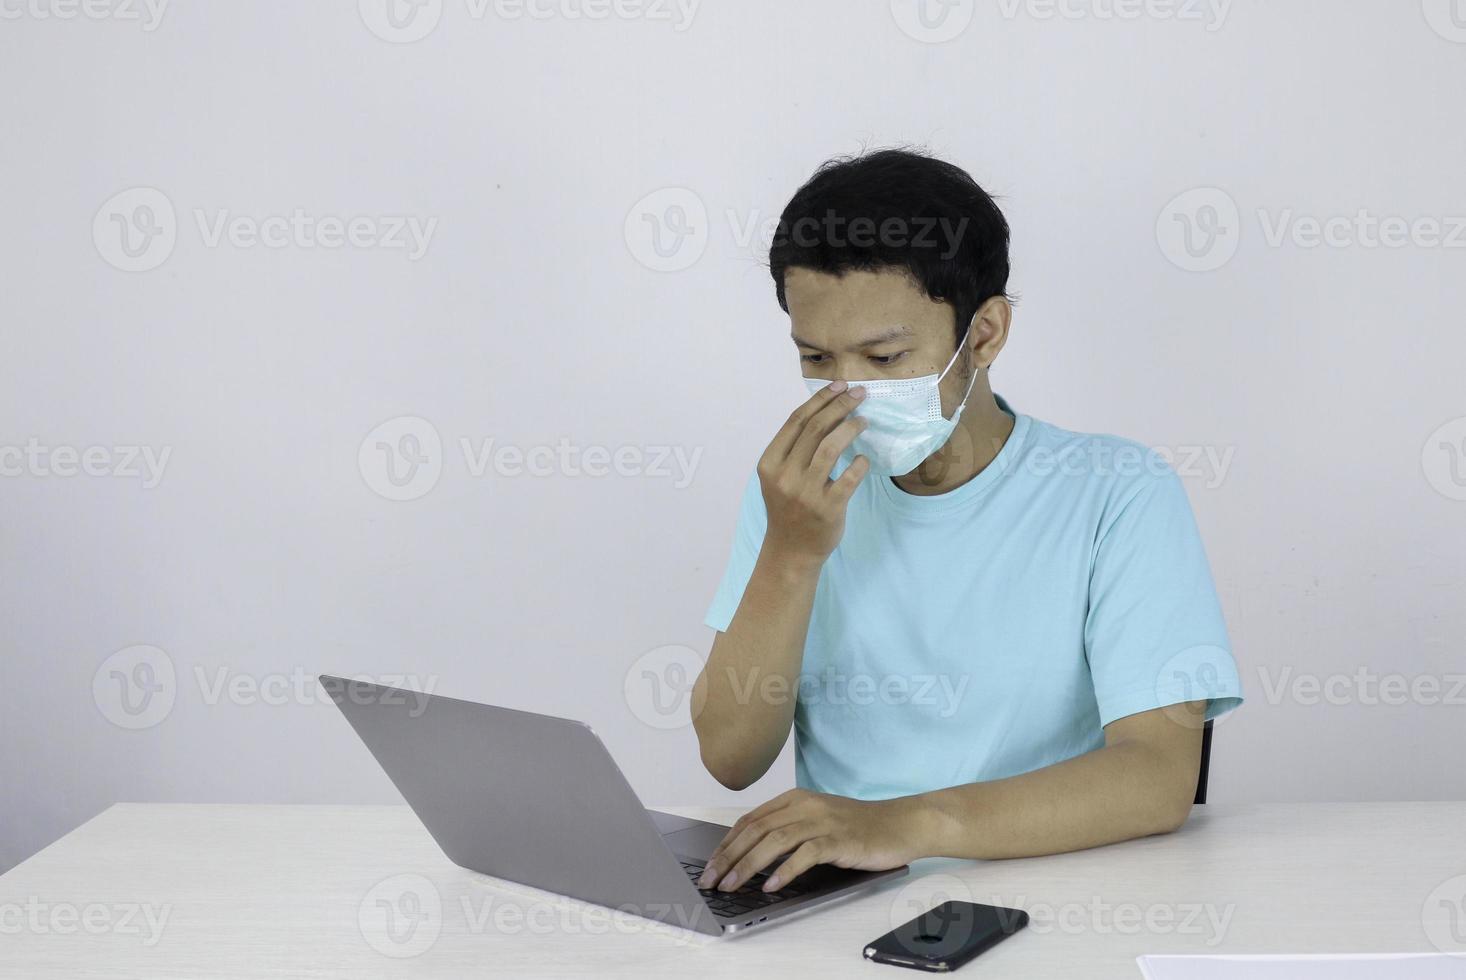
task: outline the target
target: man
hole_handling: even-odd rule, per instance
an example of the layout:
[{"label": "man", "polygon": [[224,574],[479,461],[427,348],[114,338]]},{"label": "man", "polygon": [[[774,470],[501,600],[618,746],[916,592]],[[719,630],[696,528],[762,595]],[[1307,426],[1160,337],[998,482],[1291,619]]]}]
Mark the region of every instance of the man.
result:
[{"label": "man", "polygon": [[918,153],[888,150],[827,163],[792,197],[770,252],[771,272],[811,394],[774,435],[746,489],[729,564],[705,621],[718,632],[692,700],[703,764],[725,786],[745,789],[767,771],[794,729],[798,788],[768,801],[737,822],[708,863],[700,886],[732,890],[767,869],[766,891],[781,888],[817,862],[877,871],[927,856],[998,858],[1061,852],[1174,830],[1188,815],[1198,779],[1202,722],[1241,704],[1240,686],[1211,576],[1183,487],[1159,457],[1126,440],[1068,432],[1016,411],[992,392],[988,373],[1006,343],[1011,321],[1007,222],[989,196],[962,169]]}]

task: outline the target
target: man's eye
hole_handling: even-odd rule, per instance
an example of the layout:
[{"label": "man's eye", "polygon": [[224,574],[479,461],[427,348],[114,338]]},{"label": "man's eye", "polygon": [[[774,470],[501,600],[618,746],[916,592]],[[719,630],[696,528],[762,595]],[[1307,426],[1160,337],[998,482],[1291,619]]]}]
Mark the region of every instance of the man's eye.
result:
[{"label": "man's eye", "polygon": [[872,355],[870,359],[879,365],[886,366],[894,363],[907,354],[905,351],[887,355]]},{"label": "man's eye", "polygon": [[821,354],[801,354],[801,361],[812,364],[816,364],[821,363],[825,355]]}]

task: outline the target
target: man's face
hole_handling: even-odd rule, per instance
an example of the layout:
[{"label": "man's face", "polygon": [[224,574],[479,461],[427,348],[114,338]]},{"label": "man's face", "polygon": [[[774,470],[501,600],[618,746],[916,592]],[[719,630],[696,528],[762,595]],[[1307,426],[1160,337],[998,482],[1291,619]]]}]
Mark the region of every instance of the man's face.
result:
[{"label": "man's face", "polygon": [[[957,346],[952,306],[930,299],[904,270],[852,271],[840,276],[793,267],[785,273],[785,295],[804,378],[858,381],[909,378],[939,373],[947,366]],[[961,356],[941,385],[942,405],[947,414],[954,410],[967,386],[966,359]]]}]

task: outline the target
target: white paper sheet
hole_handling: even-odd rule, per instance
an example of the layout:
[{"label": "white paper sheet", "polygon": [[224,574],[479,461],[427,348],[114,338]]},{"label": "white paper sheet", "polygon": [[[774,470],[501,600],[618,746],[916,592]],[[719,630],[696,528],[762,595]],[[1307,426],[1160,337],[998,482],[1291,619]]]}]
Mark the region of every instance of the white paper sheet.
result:
[{"label": "white paper sheet", "polygon": [[1201,956],[1177,955],[1147,955],[1137,960],[1145,980],[1466,980],[1466,954],[1361,954],[1357,955],[1227,955]]}]

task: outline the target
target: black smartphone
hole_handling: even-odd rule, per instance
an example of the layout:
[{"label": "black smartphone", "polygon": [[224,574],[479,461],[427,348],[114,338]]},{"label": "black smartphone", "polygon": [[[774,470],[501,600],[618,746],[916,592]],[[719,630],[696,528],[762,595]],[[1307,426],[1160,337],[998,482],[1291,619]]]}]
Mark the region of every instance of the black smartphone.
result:
[{"label": "black smartphone", "polygon": [[916,917],[866,946],[864,956],[872,961],[936,972],[950,972],[1028,925],[1029,915],[1021,910],[956,901],[948,901]]}]

